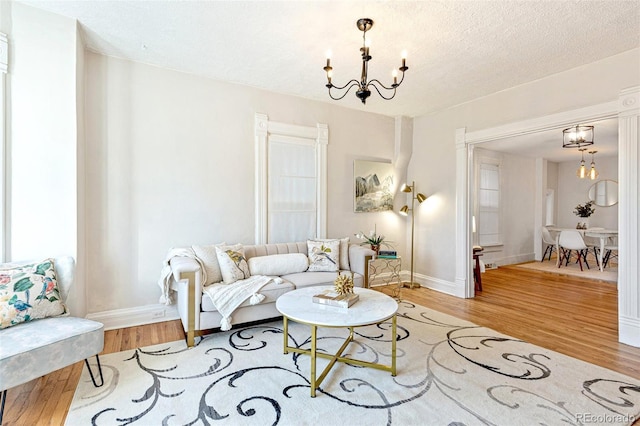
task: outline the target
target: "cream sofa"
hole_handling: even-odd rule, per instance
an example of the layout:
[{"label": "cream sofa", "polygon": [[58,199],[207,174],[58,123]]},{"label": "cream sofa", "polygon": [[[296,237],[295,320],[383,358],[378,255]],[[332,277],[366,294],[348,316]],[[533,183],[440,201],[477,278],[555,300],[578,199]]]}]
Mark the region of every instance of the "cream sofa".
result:
[{"label": "cream sofa", "polygon": [[[178,310],[185,332],[188,347],[195,345],[195,336],[203,336],[219,329],[222,317],[213,305],[209,297],[203,295],[203,288],[201,267],[197,260],[189,257],[173,257],[168,261],[171,268],[170,288],[177,293],[176,301]],[[233,312],[233,323],[238,324],[274,318],[281,316],[275,306],[275,302],[280,295],[298,288],[311,286],[332,285],[337,275],[337,272],[311,272],[307,271],[281,275],[282,283],[271,282],[259,291],[266,298],[260,303],[252,306],[247,300]],[[247,261],[254,257],[293,253],[300,253],[307,255],[307,242],[252,245],[243,246]],[[350,268],[354,277],[354,285],[360,287],[364,286],[365,266],[365,257],[374,254],[373,250],[354,244],[348,244],[348,256]]]}]

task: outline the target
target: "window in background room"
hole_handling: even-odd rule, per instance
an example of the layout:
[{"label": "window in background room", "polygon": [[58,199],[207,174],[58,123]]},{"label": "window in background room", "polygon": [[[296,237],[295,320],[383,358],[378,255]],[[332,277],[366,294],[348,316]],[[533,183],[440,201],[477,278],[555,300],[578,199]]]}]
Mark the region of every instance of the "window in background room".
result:
[{"label": "window in background room", "polygon": [[555,192],[553,189],[547,189],[546,194],[545,203],[546,207],[545,220],[545,226],[551,226],[555,224],[554,216]]},{"label": "window in background room", "polygon": [[477,194],[478,212],[477,217],[478,241],[481,246],[493,246],[502,244],[502,239],[500,221],[500,165],[498,160],[490,159],[481,159],[479,165],[478,188]]}]

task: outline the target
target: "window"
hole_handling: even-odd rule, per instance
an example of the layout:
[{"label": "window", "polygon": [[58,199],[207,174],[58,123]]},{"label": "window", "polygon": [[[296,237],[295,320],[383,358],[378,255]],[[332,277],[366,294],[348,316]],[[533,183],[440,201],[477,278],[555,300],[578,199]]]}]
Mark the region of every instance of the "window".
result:
[{"label": "window", "polygon": [[268,242],[283,242],[302,241],[315,237],[317,220],[316,213],[317,208],[316,201],[316,159],[315,144],[307,142],[303,139],[289,138],[283,140],[277,136],[269,137],[268,150],[268,213],[267,228]]},{"label": "window", "polygon": [[500,166],[499,161],[491,159],[480,159],[478,178],[477,205],[478,215],[478,243],[482,246],[494,246],[502,244],[502,238],[500,230]]},{"label": "window", "polygon": [[327,186],[327,161],[328,129],[326,125],[319,123],[314,128],[270,121],[265,114],[255,114],[256,166],[255,170],[256,200],[256,217],[255,244],[303,241],[312,237],[324,238],[326,234]]},{"label": "window", "polygon": [[0,262],[6,262],[9,258],[8,248],[9,246],[7,231],[7,215],[8,203],[5,184],[7,177],[6,164],[6,143],[5,138],[6,108],[6,88],[5,84],[8,64],[8,41],[5,33],[0,33],[0,197],[2,200],[2,207],[0,211]]}]

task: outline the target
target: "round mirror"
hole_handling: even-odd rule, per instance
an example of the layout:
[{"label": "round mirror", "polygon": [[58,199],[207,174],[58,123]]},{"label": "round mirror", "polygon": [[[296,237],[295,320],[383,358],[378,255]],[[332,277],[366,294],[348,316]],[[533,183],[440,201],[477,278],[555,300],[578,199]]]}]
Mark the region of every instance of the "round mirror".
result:
[{"label": "round mirror", "polygon": [[618,182],[611,180],[603,180],[597,182],[590,187],[588,194],[589,199],[594,202],[595,205],[604,207],[616,205],[618,201]]}]

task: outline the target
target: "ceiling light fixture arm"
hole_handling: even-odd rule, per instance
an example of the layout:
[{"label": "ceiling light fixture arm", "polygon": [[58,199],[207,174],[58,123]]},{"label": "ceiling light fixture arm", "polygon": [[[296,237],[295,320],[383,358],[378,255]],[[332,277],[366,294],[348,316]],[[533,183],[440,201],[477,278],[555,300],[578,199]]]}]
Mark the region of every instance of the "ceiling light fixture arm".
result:
[{"label": "ceiling light fixture arm", "polygon": [[[339,87],[340,86],[336,86],[331,83],[325,84],[328,89],[329,96],[334,100],[340,100],[346,96],[353,87],[359,87],[359,84],[357,80],[353,79],[343,86]],[[334,97],[332,93],[331,94],[331,89],[333,88],[337,90],[341,90],[347,87],[348,85],[349,87],[342,95],[338,97]]]}]

